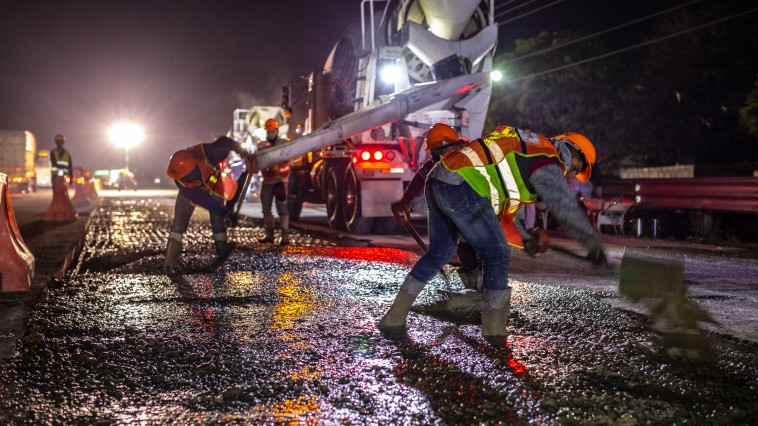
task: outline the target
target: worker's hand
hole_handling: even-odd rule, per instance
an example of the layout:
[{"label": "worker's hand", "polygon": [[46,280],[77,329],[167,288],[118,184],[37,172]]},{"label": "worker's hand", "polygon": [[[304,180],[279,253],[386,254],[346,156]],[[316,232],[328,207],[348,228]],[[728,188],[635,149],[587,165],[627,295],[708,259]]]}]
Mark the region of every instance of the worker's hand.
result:
[{"label": "worker's hand", "polygon": [[408,206],[401,200],[391,204],[391,209],[393,213],[398,219],[406,221],[406,222],[410,220],[410,214]]},{"label": "worker's hand", "polygon": [[527,232],[534,238],[527,240],[524,244],[524,249],[527,254],[533,256],[537,254],[544,253],[550,249],[550,243],[547,231],[537,227]]},{"label": "worker's hand", "polygon": [[589,250],[587,257],[596,267],[601,269],[607,267],[607,258],[605,252],[601,246],[597,246]]},{"label": "worker's hand", "polygon": [[257,165],[257,161],[254,155],[254,154],[251,153],[247,151],[243,151],[243,152],[242,156],[246,163],[246,170],[250,173],[256,173],[258,172]]}]

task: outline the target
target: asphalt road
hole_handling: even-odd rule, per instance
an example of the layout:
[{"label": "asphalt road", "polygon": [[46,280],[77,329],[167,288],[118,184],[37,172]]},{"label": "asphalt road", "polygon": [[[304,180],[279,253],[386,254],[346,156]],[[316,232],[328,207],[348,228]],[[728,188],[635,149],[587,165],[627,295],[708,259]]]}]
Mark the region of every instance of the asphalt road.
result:
[{"label": "asphalt road", "polygon": [[[425,289],[409,319],[407,334],[381,335],[375,327],[417,255],[402,249],[380,247],[371,235],[354,238],[297,226],[290,248],[256,243],[262,232],[258,218],[245,219],[232,235],[240,246],[224,265],[215,268],[207,216],[198,210],[187,233],[181,265],[169,273],[159,270],[173,203],[169,193],[139,191],[133,194],[103,194],[100,207],[92,213],[83,251],[64,280],[54,282],[33,310],[23,342],[5,366],[0,381],[0,421],[7,423],[227,423],[408,424],[535,423],[540,424],[607,423],[748,423],[758,412],[757,346],[747,327],[723,324],[707,334],[715,355],[707,364],[677,360],[660,349],[661,337],[650,329],[646,316],[627,309],[616,294],[617,278],[613,272],[591,270],[579,259],[554,252],[532,259],[515,252],[510,279],[514,292],[507,347],[491,347],[481,338],[477,315],[430,312],[441,292],[457,284],[437,277]],[[671,242],[639,241],[641,247],[668,253],[675,251],[687,254],[685,279],[694,301],[713,315],[753,315],[756,258],[744,249],[709,247]],[[609,238],[607,242],[612,261],[619,262],[625,247]]]}]

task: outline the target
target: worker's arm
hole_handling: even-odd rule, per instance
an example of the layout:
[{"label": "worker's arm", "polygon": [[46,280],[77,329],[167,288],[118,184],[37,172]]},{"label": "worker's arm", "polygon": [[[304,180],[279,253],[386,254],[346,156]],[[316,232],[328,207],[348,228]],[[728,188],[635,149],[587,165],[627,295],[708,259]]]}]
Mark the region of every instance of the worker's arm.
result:
[{"label": "worker's arm", "polygon": [[408,206],[413,200],[423,192],[426,179],[429,173],[436,163],[431,158],[422,164],[422,165],[416,172],[412,179],[404,190],[403,197],[397,202],[392,204],[395,205],[402,204],[403,208]]},{"label": "worker's arm", "polygon": [[537,168],[532,173],[528,179],[546,206],[548,210],[559,223],[571,236],[582,244],[589,252],[588,258],[598,265],[602,265],[607,261],[599,236],[593,229],[586,214],[579,206],[575,199],[571,196],[561,168],[556,163]]}]

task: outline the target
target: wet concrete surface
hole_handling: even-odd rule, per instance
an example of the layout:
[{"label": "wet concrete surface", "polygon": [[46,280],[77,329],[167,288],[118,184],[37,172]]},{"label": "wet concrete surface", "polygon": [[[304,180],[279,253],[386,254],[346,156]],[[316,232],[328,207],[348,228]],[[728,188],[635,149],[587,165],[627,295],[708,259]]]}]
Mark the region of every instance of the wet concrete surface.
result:
[{"label": "wet concrete surface", "polygon": [[[113,199],[106,199],[91,217],[82,253],[64,280],[52,282],[29,317],[27,335],[2,369],[0,380],[0,422],[17,424],[164,423],[187,424],[480,424],[510,423],[565,424],[750,424],[758,413],[758,344],[718,332],[709,334],[715,354],[710,362],[696,363],[671,358],[659,349],[659,336],[647,327],[645,316],[607,302],[617,299],[609,273],[597,270],[577,277],[573,260],[554,254],[553,269],[532,272],[529,263],[539,259],[516,259],[510,282],[514,289],[507,347],[492,347],[481,338],[477,315],[433,315],[411,312],[407,334],[383,335],[375,328],[417,255],[397,248],[341,247],[325,235],[295,231],[293,246],[259,245],[255,239],[263,233],[257,220],[245,220],[232,234],[239,247],[223,265],[215,269],[207,217],[198,211],[187,234],[181,265],[165,274],[160,267],[173,204],[171,199]],[[436,277],[417,300],[421,306],[438,300],[439,292],[459,284]],[[553,285],[573,281],[576,287]]]}]

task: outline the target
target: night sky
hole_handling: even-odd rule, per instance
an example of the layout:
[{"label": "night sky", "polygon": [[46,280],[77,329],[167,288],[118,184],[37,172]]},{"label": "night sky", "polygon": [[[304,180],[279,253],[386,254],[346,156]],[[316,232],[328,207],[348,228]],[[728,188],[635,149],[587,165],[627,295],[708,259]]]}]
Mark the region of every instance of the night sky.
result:
[{"label": "night sky", "polygon": [[[147,130],[144,143],[130,152],[130,165],[141,178],[163,177],[168,158],[173,151],[225,134],[230,127],[233,109],[259,104],[279,104],[281,86],[322,67],[328,54],[347,25],[359,19],[359,0],[300,1],[292,0],[264,1],[91,0],[53,1],[3,1],[0,16],[0,130],[30,130],[36,135],[40,149],[52,148],[55,133],[64,133],[75,164],[88,170],[123,167],[124,151],[111,145],[107,137],[108,126],[120,120],[138,122]],[[593,7],[592,2],[573,0],[501,28],[501,37],[530,36],[544,29],[572,26],[590,31],[604,28],[612,23],[593,18],[604,13],[622,19],[623,10],[613,5]]]}]

